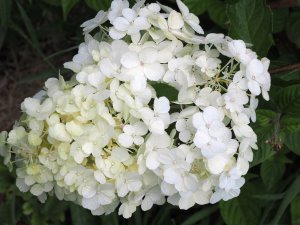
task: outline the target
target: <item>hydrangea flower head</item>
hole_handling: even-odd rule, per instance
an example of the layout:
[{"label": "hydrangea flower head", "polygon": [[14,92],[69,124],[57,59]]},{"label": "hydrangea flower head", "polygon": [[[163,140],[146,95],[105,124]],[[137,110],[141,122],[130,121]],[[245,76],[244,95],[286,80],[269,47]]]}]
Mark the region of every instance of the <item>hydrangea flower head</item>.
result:
[{"label": "hydrangea flower head", "polygon": [[[188,209],[195,205],[214,204],[222,199],[226,201],[239,195],[240,189],[245,182],[244,176],[248,170],[253,157],[252,149],[256,149],[257,136],[249,125],[251,120],[255,121],[255,112],[258,102],[256,98],[261,94],[267,100],[270,87],[269,60],[265,58],[261,59],[241,40],[234,40],[222,34],[209,34],[205,36],[198,19],[181,1],[177,0],[179,12],[157,3],[147,4],[143,1],[139,1],[131,8],[127,0],[114,0],[108,12],[100,11],[95,18],[82,24],[85,40],[79,47],[78,52],[71,61],[64,64],[75,75],[67,82],[61,77],[47,79],[44,90],[33,97],[25,99],[21,107],[24,114],[10,132],[2,132],[0,138],[0,153],[5,159],[6,165],[15,160],[17,178],[16,185],[23,192],[30,192],[44,202],[50,194],[61,200],[72,201],[91,211],[95,215],[109,214],[118,208],[120,215],[128,219],[139,205],[145,211],[156,205],[163,205],[166,201],[183,209]],[[157,87],[175,89],[176,96],[162,95]],[[98,30],[94,36],[90,34],[93,30]]]}]

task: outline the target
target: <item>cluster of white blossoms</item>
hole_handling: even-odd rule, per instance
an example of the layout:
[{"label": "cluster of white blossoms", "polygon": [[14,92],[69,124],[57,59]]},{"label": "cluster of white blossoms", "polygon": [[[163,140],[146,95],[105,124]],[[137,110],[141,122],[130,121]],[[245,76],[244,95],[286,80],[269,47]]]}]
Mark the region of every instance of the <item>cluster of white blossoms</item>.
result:
[{"label": "cluster of white blossoms", "polygon": [[[50,195],[56,195],[58,199],[72,201],[90,210],[95,215],[112,213],[119,205],[119,214],[128,219],[139,205],[143,211],[148,210],[154,205],[161,205],[166,201],[183,209],[187,209],[196,204],[202,205],[230,199],[238,196],[245,181],[243,177],[247,172],[253,157],[252,149],[257,149],[257,136],[248,124],[256,119],[255,112],[258,103],[257,96],[261,94],[266,101],[270,87],[270,76],[268,72],[269,60],[265,58],[259,60],[255,52],[247,48],[245,43],[220,34],[211,33],[205,36],[198,19],[181,1],[177,0],[179,12],[157,3],[147,4],[143,1],[138,1],[131,9],[127,0],[114,0],[108,12],[100,11],[95,18],[82,24],[86,42],[80,44],[78,52],[71,61],[63,65],[74,72],[74,78],[67,82],[61,77],[48,79],[45,84],[45,89],[32,98],[26,98],[21,107],[24,114],[11,131],[1,133],[0,154],[5,157],[5,163],[14,162],[17,176],[16,186],[23,192],[29,191],[43,201]],[[176,93],[175,99],[170,97],[170,93]]]}]

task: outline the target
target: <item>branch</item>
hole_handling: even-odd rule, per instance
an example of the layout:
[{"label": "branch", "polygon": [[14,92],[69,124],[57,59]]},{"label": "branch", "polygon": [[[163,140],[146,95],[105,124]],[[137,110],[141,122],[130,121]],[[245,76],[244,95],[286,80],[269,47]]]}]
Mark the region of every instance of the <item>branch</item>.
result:
[{"label": "branch", "polygon": [[298,5],[298,4],[297,0],[281,0],[277,1],[268,1],[268,5],[273,9],[285,8],[292,7],[297,7]]},{"label": "branch", "polygon": [[293,64],[278,68],[273,69],[268,72],[273,75],[276,74],[289,71],[300,71],[300,63],[295,63],[297,64]]}]

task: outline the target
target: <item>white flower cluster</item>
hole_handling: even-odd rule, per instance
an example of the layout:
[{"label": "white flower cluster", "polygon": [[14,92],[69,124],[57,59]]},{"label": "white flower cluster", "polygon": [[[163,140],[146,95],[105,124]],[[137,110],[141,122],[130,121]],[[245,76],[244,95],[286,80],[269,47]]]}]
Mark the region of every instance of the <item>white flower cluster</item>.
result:
[{"label": "white flower cluster", "polygon": [[[45,84],[45,89],[32,98],[26,98],[22,105],[23,116],[10,132],[1,134],[1,154],[9,162],[12,153],[17,169],[17,187],[24,192],[29,191],[44,202],[48,195],[56,195],[58,199],[73,201],[90,210],[95,215],[107,214],[113,211],[120,205],[119,214],[128,219],[139,205],[144,210],[148,210],[155,204],[161,205],[166,201],[183,209],[187,209],[196,204],[202,205],[230,199],[238,196],[253,157],[252,149],[256,149],[257,137],[249,125],[250,120],[255,121],[255,110],[259,101],[255,97],[261,94],[267,100],[270,87],[270,76],[268,72],[269,60],[265,58],[259,60],[254,52],[247,48],[242,40],[234,40],[221,34],[210,34],[202,37],[203,31],[198,20],[180,0],[177,1],[180,12],[156,3],[145,5],[144,1],[139,1],[131,9],[127,0],[114,0],[108,12],[100,11],[95,18],[86,22],[82,25],[85,35],[85,42],[80,45],[78,53],[71,61],[64,64],[75,73],[74,79],[66,82],[62,79],[50,78]],[[168,92],[165,97],[157,94],[156,83],[162,87],[176,89],[178,94],[175,101],[168,100]],[[94,36],[87,34],[100,27],[107,36],[105,40],[98,41],[99,33]],[[106,28],[103,23],[111,23],[110,27]]]}]

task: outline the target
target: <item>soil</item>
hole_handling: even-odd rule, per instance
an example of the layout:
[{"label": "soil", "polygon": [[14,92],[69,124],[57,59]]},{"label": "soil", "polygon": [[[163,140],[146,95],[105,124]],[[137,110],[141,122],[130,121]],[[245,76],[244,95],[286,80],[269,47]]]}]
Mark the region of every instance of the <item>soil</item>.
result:
[{"label": "soil", "polygon": [[[3,48],[0,51],[0,131],[11,129],[16,120],[20,117],[21,113],[20,105],[26,97],[30,97],[42,89],[47,76],[57,76],[55,71],[52,75],[48,72],[52,70],[47,63],[41,59],[31,47],[25,45],[17,51],[13,49]],[[61,68],[64,61],[71,59],[70,52],[52,60],[52,62],[56,68]],[[53,53],[57,52],[54,48],[52,52]],[[47,73],[45,76],[45,70]]]}]

